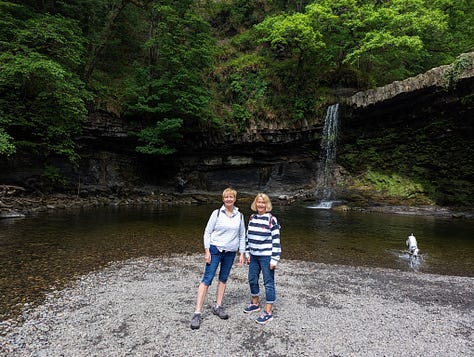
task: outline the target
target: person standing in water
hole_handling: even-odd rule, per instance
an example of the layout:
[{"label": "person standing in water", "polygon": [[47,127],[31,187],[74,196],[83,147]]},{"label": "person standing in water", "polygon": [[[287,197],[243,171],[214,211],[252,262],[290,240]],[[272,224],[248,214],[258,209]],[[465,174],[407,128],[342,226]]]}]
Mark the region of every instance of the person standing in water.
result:
[{"label": "person standing in water", "polygon": [[221,208],[215,210],[211,215],[206,226],[204,234],[204,259],[206,264],[203,276],[197,292],[195,311],[191,321],[191,329],[199,329],[201,324],[202,307],[208,291],[219,266],[220,266],[217,289],[216,304],[211,308],[212,313],[223,319],[228,319],[229,315],[225,311],[222,304],[227,281],[238,249],[240,252],[239,264],[242,265],[245,259],[245,225],[243,215],[234,205],[237,197],[237,192],[231,188],[226,188],[222,193],[223,204]]},{"label": "person standing in water", "polygon": [[246,260],[249,265],[248,278],[250,288],[251,302],[244,310],[245,313],[252,313],[260,310],[260,304],[259,297],[260,293],[259,284],[259,277],[262,272],[266,298],[266,304],[263,312],[255,321],[260,324],[265,324],[273,319],[273,305],[276,301],[275,278],[275,269],[280,259],[281,252],[280,237],[280,227],[276,217],[271,214],[272,206],[270,199],[265,193],[258,193],[250,207],[257,214],[252,214],[249,220],[247,233],[246,246]]}]

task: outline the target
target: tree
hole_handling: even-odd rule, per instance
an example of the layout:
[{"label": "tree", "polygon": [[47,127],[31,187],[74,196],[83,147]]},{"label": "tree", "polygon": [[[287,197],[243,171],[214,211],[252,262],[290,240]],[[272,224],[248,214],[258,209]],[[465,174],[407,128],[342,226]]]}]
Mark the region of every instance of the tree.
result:
[{"label": "tree", "polygon": [[[444,64],[453,59],[453,53],[449,50],[448,23],[448,5],[458,7],[453,1],[443,0],[434,3],[422,0],[367,1],[345,0],[321,0],[308,5],[303,13],[282,14],[266,18],[262,23],[256,26],[260,36],[260,41],[268,44],[273,51],[273,55],[279,54],[287,59],[292,55],[298,55],[297,68],[314,69],[312,74],[329,83],[338,82],[337,78],[328,78],[327,74],[348,76],[351,71],[359,77],[367,76],[369,85],[382,85],[395,80],[399,80],[422,72],[436,65]],[[450,13],[460,14],[451,9]],[[294,70],[290,67],[286,67],[290,71]],[[472,33],[468,37],[472,40]],[[468,12],[472,13],[472,7]]]},{"label": "tree", "polygon": [[278,111],[286,116],[290,115],[295,120],[302,120],[305,116],[314,114],[316,97],[315,90],[318,80],[317,72],[313,66],[320,50],[325,46],[321,33],[313,24],[311,18],[301,13],[294,13],[289,15],[278,15],[269,17],[255,27],[259,44],[265,44],[264,56],[272,58],[267,63],[268,68],[266,72],[268,76],[268,82],[273,84],[273,95],[269,95],[269,101]]},{"label": "tree", "polygon": [[5,2],[0,4],[0,32],[1,36],[0,41],[0,128],[10,147],[9,153],[20,146],[31,148],[46,154],[50,152],[67,156],[71,160],[75,160],[77,156],[74,145],[74,137],[80,132],[83,121],[87,118],[86,102],[90,97],[76,72],[80,66],[84,53],[84,40],[76,23],[59,15],[39,14],[32,13],[23,7]]},{"label": "tree", "polygon": [[128,0],[121,0],[119,1],[112,1],[102,2],[102,11],[105,11],[102,15],[99,28],[94,28],[90,33],[90,38],[92,39],[88,53],[88,59],[85,67],[84,76],[84,80],[88,83],[90,79],[99,59],[105,48],[108,45],[113,34],[113,29],[118,19],[127,4],[131,4],[143,8],[150,1]]},{"label": "tree", "polygon": [[357,28],[360,34],[357,41],[347,54],[343,62],[362,68],[365,72],[371,72],[377,86],[417,74],[427,69],[425,66],[435,50],[430,51],[430,44],[442,37],[447,30],[447,16],[439,9],[431,7],[423,0],[396,0],[378,5],[368,4],[362,7],[362,21]]},{"label": "tree", "polygon": [[133,118],[140,118],[140,126],[146,127],[136,133],[143,143],[136,149],[142,152],[154,154],[163,154],[172,153],[177,140],[182,137],[184,131],[189,127],[196,127],[210,117],[210,93],[205,84],[205,76],[212,66],[214,49],[209,24],[200,17],[192,6],[192,1],[175,2],[171,1],[160,1],[150,7],[150,36],[145,46],[148,51],[147,63],[135,64],[137,77],[133,85],[129,86],[128,99],[128,117]]},{"label": "tree", "polygon": [[270,47],[278,58],[282,58],[294,60],[297,68],[301,68],[304,58],[309,58],[315,54],[317,50],[321,48],[325,45],[322,41],[322,34],[313,25],[309,17],[300,13],[296,13],[288,16],[277,16],[268,18],[260,24],[256,25],[256,29],[261,35],[259,42],[264,43],[268,43]]},{"label": "tree", "polygon": [[[444,12],[448,17],[448,28],[443,37],[430,44],[429,49],[434,53],[439,53],[447,55],[443,61],[445,63],[451,63],[456,56],[464,52],[472,51],[474,48],[474,2],[470,0],[433,0],[432,6]],[[438,60],[438,56],[435,56],[434,60]],[[435,40],[439,37],[435,35]]]}]

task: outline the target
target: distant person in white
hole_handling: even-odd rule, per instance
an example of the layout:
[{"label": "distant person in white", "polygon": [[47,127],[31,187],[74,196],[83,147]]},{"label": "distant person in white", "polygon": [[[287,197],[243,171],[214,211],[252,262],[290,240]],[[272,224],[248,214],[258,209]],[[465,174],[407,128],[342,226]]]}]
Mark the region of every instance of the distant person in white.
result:
[{"label": "distant person in white", "polygon": [[407,238],[406,243],[409,253],[410,254],[414,255],[412,256],[417,256],[419,251],[417,244],[417,241],[413,233]]}]

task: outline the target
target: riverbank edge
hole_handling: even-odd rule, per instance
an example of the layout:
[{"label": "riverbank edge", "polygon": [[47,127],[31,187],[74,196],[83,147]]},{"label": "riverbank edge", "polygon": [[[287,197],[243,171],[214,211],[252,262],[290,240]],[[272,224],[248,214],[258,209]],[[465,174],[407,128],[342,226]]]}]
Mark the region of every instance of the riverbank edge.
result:
[{"label": "riverbank edge", "polygon": [[[221,204],[221,192],[190,191],[182,193],[177,193],[170,190],[153,187],[137,189],[126,194],[93,195],[85,196],[57,193],[53,194],[29,195],[0,195],[0,219],[27,217],[37,213],[58,210],[69,210],[111,206],[164,205]],[[429,205],[418,205],[390,204],[382,202],[367,202],[362,206],[339,201],[329,209],[340,211],[355,211],[369,213],[382,213],[404,215],[413,215],[460,219],[474,219],[474,209],[444,207]],[[313,191],[300,191],[293,194],[270,195],[272,202],[275,206],[282,205],[314,205]],[[239,192],[237,205],[250,204],[254,197],[255,193]]]}]

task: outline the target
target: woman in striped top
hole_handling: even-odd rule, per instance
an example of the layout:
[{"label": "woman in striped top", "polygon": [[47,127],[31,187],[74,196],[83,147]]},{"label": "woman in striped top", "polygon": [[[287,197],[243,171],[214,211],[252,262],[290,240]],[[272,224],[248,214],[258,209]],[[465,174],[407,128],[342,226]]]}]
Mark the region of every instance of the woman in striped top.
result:
[{"label": "woman in striped top", "polygon": [[246,313],[252,313],[260,310],[259,297],[260,293],[259,284],[259,278],[261,271],[263,276],[263,283],[265,288],[266,304],[264,311],[255,321],[260,324],[264,324],[273,319],[273,305],[276,300],[275,283],[275,269],[280,259],[281,250],[280,241],[280,226],[275,216],[271,215],[272,205],[270,199],[265,193],[259,193],[255,198],[250,208],[257,214],[252,214],[249,220],[246,241],[246,260],[249,265],[248,277],[250,288],[251,300],[251,304],[243,310]]}]

